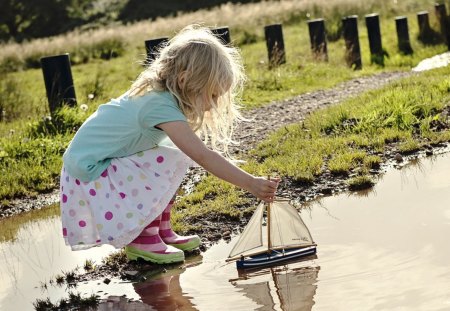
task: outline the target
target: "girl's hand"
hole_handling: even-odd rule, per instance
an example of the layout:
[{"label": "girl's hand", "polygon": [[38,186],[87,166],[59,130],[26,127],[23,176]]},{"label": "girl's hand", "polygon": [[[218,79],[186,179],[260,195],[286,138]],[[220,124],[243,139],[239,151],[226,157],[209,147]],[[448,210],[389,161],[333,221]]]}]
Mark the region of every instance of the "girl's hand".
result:
[{"label": "girl's hand", "polygon": [[250,186],[250,187],[249,191],[258,198],[264,201],[269,203],[274,201],[275,194],[280,180],[279,178],[275,178],[268,180],[262,177],[254,177],[254,178]]}]

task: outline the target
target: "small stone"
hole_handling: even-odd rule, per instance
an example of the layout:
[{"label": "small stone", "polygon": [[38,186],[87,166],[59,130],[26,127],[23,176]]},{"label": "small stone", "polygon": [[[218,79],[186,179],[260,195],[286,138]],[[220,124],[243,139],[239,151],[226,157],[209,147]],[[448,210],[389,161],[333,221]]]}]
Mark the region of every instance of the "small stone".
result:
[{"label": "small stone", "polygon": [[401,154],[400,153],[396,153],[394,157],[394,159],[398,162],[402,162],[403,160],[403,158]]},{"label": "small stone", "polygon": [[112,281],[108,278],[105,278],[103,281],[103,283],[107,284],[107,285]]},{"label": "small stone", "polygon": [[321,189],[320,192],[321,193],[327,195],[328,195],[332,194],[333,190],[331,187],[325,187]]},{"label": "small stone", "polygon": [[433,151],[431,150],[426,150],[425,154],[428,156],[429,156],[433,155]]},{"label": "small stone", "polygon": [[138,271],[133,270],[131,271],[125,271],[123,272],[126,277],[134,278],[138,273]]}]

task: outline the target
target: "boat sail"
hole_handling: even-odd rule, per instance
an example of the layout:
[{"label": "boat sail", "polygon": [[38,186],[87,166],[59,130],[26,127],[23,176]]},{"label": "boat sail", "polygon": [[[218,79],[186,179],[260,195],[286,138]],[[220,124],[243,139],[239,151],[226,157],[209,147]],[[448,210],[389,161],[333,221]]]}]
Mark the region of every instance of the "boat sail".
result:
[{"label": "boat sail", "polygon": [[316,246],[308,229],[304,223],[296,209],[290,204],[288,200],[275,200],[275,202],[267,205],[263,202],[260,203],[229,255],[228,261],[236,260],[237,268],[244,268],[266,266],[316,253]]}]

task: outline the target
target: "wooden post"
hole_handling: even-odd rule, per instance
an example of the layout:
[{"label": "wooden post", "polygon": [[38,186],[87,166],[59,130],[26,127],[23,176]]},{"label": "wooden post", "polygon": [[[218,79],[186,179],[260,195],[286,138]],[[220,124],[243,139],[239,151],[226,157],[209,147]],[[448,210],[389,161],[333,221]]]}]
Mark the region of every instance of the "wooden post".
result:
[{"label": "wooden post", "polygon": [[371,62],[379,65],[384,66],[384,52],[382,46],[381,34],[379,20],[379,16],[376,12],[371,14],[365,15],[365,20],[368,33],[369,42],[371,57]]},{"label": "wooden post", "polygon": [[446,11],[446,8],[444,3],[436,3],[435,6],[435,11],[437,19],[439,22],[441,35],[444,41],[447,45],[449,50],[450,50],[450,33],[448,19]]},{"label": "wooden post", "polygon": [[146,65],[150,65],[155,59],[158,52],[162,45],[166,44],[169,40],[169,38],[167,37],[161,37],[159,38],[151,39],[145,41],[146,53],[147,56],[146,61]]},{"label": "wooden post", "polygon": [[324,19],[315,19],[307,21],[309,30],[311,49],[315,57],[322,60],[327,61],[328,59],[327,51],[326,36],[325,28]]},{"label": "wooden post", "polygon": [[282,29],[282,24],[271,24],[273,25],[268,25],[264,27],[265,33],[266,44],[268,52],[269,62],[269,66],[271,67],[286,63],[286,58],[285,53],[283,36]]},{"label": "wooden post", "polygon": [[398,46],[401,53],[408,55],[413,53],[413,51],[410,42],[408,27],[407,17],[403,16],[399,16],[395,18],[397,35],[398,41]]},{"label": "wooden post", "polygon": [[231,43],[231,40],[229,28],[226,26],[222,27],[220,27],[211,29],[212,33],[218,37],[222,42],[223,44],[228,45]]},{"label": "wooden post", "polygon": [[40,58],[46,90],[46,92],[49,104],[50,113],[52,114],[64,104],[71,106],[76,106],[77,104],[74,85],[72,75],[69,54],[64,54]]},{"label": "wooden post", "polygon": [[358,16],[355,15],[346,17],[342,18],[343,26],[343,34],[346,48],[345,59],[348,66],[356,70],[360,70],[362,68],[362,64],[360,48],[359,40],[358,27]]},{"label": "wooden post", "polygon": [[417,13],[417,17],[419,29],[419,33],[418,38],[421,42],[426,42],[426,38],[431,28],[430,26],[429,19],[429,15],[428,11],[422,11]]}]

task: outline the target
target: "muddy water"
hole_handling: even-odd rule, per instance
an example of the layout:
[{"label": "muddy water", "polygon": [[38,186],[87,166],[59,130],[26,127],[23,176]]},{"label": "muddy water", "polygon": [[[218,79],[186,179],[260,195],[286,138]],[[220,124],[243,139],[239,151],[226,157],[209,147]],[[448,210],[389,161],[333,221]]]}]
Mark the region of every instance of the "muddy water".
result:
[{"label": "muddy water", "polygon": [[[147,281],[138,283],[122,282],[116,279],[107,285],[100,281],[81,283],[74,291],[88,295],[95,293],[109,301],[99,305],[99,310],[360,310],[450,310],[450,245],[448,241],[450,234],[450,153],[412,163],[400,170],[393,169],[382,177],[372,191],[328,197],[310,204],[300,212],[318,245],[317,256],[283,266],[244,273],[236,270],[234,264],[223,261],[237,238],[228,243],[221,241],[200,256],[191,258],[184,265],[153,276],[147,276]],[[59,235],[61,229],[57,215],[25,223],[17,232],[14,240],[0,242],[0,310],[30,310],[36,297],[49,298],[54,302],[67,295],[68,288],[49,285],[46,289],[39,285],[55,275],[82,265],[86,257],[98,261],[112,249],[103,247],[84,252],[72,252],[64,246]],[[127,298],[134,298],[133,302],[127,304]]]},{"label": "muddy water", "polygon": [[[22,220],[23,216],[18,216],[0,221],[0,310],[33,310],[32,303],[37,299],[44,299],[48,297],[54,302],[67,295],[65,286],[50,286],[48,281],[58,275],[72,271],[77,267],[82,267],[88,258],[98,262],[112,249],[104,247],[81,252],[71,252],[69,248],[65,246],[60,234],[61,230],[58,207],[49,207],[50,213],[37,212],[28,219]],[[44,288],[47,283],[47,289]]]}]

